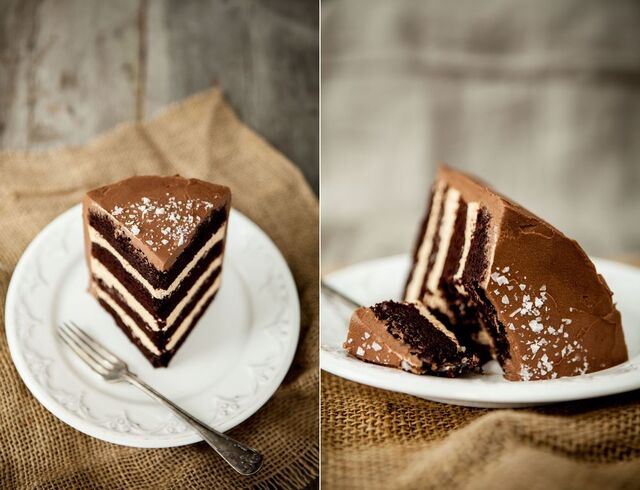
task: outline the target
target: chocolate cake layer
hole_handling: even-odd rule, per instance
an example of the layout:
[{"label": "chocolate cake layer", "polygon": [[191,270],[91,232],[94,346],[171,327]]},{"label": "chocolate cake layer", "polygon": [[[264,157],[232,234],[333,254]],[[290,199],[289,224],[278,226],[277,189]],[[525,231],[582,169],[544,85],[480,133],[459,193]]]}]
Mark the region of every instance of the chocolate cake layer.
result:
[{"label": "chocolate cake layer", "polygon": [[[424,241],[419,241],[417,240],[414,246],[412,256],[412,266],[403,293],[403,297],[407,298],[409,285],[412,282],[413,276],[419,274],[419,272],[416,266],[419,260],[420,251]],[[429,196],[426,213],[420,225],[418,236],[423,238],[427,232],[427,227],[430,221],[431,214],[434,206],[434,201],[436,193],[436,187],[434,185]],[[419,294],[413,296],[419,296]]]},{"label": "chocolate cake layer", "polygon": [[155,344],[161,348],[180,326],[188,315],[207,292],[217,279],[221,272],[221,268],[219,266],[209,277],[195,293],[169,328],[165,330],[155,331],[150,328],[148,324],[115,289],[106,285],[100,280],[96,278],[96,283],[100,289],[108,294],[132,319],[136,324]]},{"label": "chocolate cake layer", "polygon": [[162,360],[162,354],[154,354],[144,345],[138,337],[134,336],[129,326],[125,324],[121,317],[105,300],[98,298],[99,303],[112,317],[117,325],[132,343],[134,343],[140,351],[154,367],[166,367],[168,364],[168,359],[166,363]]},{"label": "chocolate cake layer", "polygon": [[174,346],[170,349],[161,354],[160,359],[161,365],[167,366],[169,362],[182,345],[184,343],[204,314],[217,294],[217,291],[209,298],[204,303],[188,326],[187,329]]},{"label": "chocolate cake layer", "polygon": [[[500,362],[508,380],[550,379],[596,371],[624,362],[627,356],[619,313],[612,300],[612,293],[587,256],[575,241],[569,239],[549,224],[472,177],[443,166],[438,172],[426,219],[421,225],[414,249],[414,260],[405,291],[405,301],[421,301],[450,319],[448,326],[471,351],[490,351]],[[443,260],[443,247],[447,251]]]},{"label": "chocolate cake layer", "polygon": [[408,301],[413,301],[421,299],[424,295],[426,285],[425,283],[428,270],[428,265],[435,237],[438,232],[445,188],[445,183],[441,181],[436,181],[432,189],[432,195],[430,201],[429,210],[424,221],[426,226],[421,227],[421,232],[415,246],[414,260],[405,289],[404,298]]},{"label": "chocolate cake layer", "polygon": [[479,359],[475,356],[466,354],[465,350],[451,333],[421,304],[386,301],[369,308],[362,307],[355,311],[350,323],[348,336],[344,346],[351,355],[368,362],[399,368],[417,374],[431,374],[439,376],[454,377],[465,373],[479,371]]},{"label": "chocolate cake layer", "polygon": [[[430,254],[427,263],[427,271],[431,271],[434,269],[437,257],[440,250],[442,227],[445,209],[445,204],[443,201],[437,216],[436,227],[436,236],[432,244]],[[420,294],[422,297],[426,293],[428,280],[425,280],[420,290]],[[444,197],[445,201],[449,190],[448,186],[444,186]]]},{"label": "chocolate cake layer", "polygon": [[153,286],[160,289],[167,289],[189,263],[193,257],[207,242],[227,220],[227,211],[224,207],[217,210],[199,226],[191,242],[176,260],[170,269],[163,271],[156,269],[142,253],[131,242],[131,238],[122,233],[118,233],[112,219],[105,215],[89,211],[89,226],[98,231],[107,242]]},{"label": "chocolate cake layer", "polygon": [[164,351],[159,354],[155,354],[142,344],[141,340],[133,335],[131,329],[124,323],[122,318],[102,299],[97,300],[105,310],[111,315],[118,326],[129,339],[135,345],[154,367],[168,367],[171,360],[175,355],[177,351],[186,340],[197,324],[216,295],[215,293],[203,306],[198,312],[189,326],[187,330],[182,336],[175,346],[170,351]]},{"label": "chocolate cake layer", "polygon": [[117,258],[104,248],[94,243],[91,250],[92,256],[109,269],[113,275],[145,309],[160,320],[167,318],[189,291],[201,275],[209,268],[212,263],[222,255],[224,248],[224,243],[220,241],[202,258],[198,262],[176,289],[168,296],[164,298],[155,298],[149,292],[139,281],[126,271]]},{"label": "chocolate cake layer", "polygon": [[485,279],[489,264],[488,260],[489,248],[489,231],[491,228],[491,218],[488,210],[484,208],[480,208],[473,234],[470,244],[468,257],[464,266],[462,279],[464,283],[468,283],[481,282]]},{"label": "chocolate cake layer", "polygon": [[442,291],[442,287],[451,282],[459,267],[459,264],[463,254],[465,231],[467,220],[467,213],[468,207],[466,201],[460,200],[456,216],[452,234],[445,261],[442,275],[438,286]]}]

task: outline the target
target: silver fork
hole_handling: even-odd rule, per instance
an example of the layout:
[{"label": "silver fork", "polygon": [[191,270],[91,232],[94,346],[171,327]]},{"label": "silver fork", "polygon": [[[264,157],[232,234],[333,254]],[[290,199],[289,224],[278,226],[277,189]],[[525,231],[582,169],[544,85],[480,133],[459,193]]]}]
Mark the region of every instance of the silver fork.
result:
[{"label": "silver fork", "polygon": [[240,474],[249,475],[256,473],[261,466],[263,457],[259,452],[206,425],[186,412],[142,381],[134,374],[129,371],[126,363],[102,346],[73,322],[69,321],[59,326],[58,333],[63,342],[70,348],[92,369],[108,382],[127,382],[141,390],[149,396],[171,410],[176,416],[196,430],[215,451]]}]

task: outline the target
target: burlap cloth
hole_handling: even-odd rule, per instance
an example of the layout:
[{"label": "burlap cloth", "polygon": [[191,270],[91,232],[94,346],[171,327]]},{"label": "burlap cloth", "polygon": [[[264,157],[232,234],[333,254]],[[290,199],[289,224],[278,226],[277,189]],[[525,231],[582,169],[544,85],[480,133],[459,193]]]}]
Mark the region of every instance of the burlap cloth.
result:
[{"label": "burlap cloth", "polygon": [[544,408],[509,410],[476,409],[435,403],[350,382],[323,372],[321,382],[322,410],[321,477],[323,488],[412,489],[597,489],[640,488],[640,392],[581,402],[556,405]]},{"label": "burlap cloth", "polygon": [[246,488],[302,488],[318,474],[318,373],[317,369],[318,305],[318,203],[299,171],[287,159],[239,121],[216,88],[171,107],[149,122],[120,126],[85,146],[42,152],[0,152],[0,313],[4,320],[4,299],[12,270],[25,247],[49,221],[79,201],[88,189],[135,174],[179,174],[220,182],[233,188],[233,205],[252,219],[271,237],[283,253],[295,277],[301,301],[302,318],[300,344],[288,376],[271,400],[259,411],[229,434],[263,451],[266,463],[254,477],[239,477],[204,443],[169,449],[141,449],[117,446],[87,436],[60,422],[35,400],[21,381],[11,361],[4,334],[0,340],[0,488]]}]

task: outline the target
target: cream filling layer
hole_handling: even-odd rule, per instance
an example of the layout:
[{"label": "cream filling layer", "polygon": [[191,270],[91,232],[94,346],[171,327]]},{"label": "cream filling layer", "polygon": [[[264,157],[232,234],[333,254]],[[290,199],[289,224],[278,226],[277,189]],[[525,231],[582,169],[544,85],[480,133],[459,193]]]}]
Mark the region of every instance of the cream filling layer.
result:
[{"label": "cream filling layer", "polygon": [[434,236],[437,229],[437,219],[439,215],[442,204],[445,182],[439,181],[436,186],[424,236],[419,247],[416,261],[411,278],[406,290],[405,301],[414,301],[419,299],[420,292],[424,283],[429,258],[432,249]]},{"label": "cream filling layer", "polygon": [[452,322],[456,320],[452,311],[449,304],[439,291],[434,293],[427,291],[423,297],[421,301],[430,308],[438,310],[446,315]]},{"label": "cream filling layer", "polygon": [[460,192],[454,189],[449,189],[446,194],[442,219],[438,233],[439,243],[434,263],[430,271],[428,271],[427,283],[424,296],[420,300],[424,302],[430,307],[445,313],[453,322],[455,319],[449,305],[443,296],[439,286],[447,256],[449,249],[450,241],[453,234],[456,217],[460,199]]},{"label": "cream filling layer", "polygon": [[94,276],[102,281],[108,287],[115,289],[123,298],[127,303],[142,319],[154,331],[166,330],[171,327],[184,308],[193,297],[201,286],[217,268],[221,266],[222,262],[222,255],[214,260],[189,290],[185,296],[176,306],[167,319],[163,328],[161,328],[156,318],[142,305],[135,298],[123,284],[100,262],[95,257],[91,257],[91,268]]},{"label": "cream filling layer", "polygon": [[136,323],[113,299],[108,293],[98,286],[96,289],[97,296],[101,299],[120,316],[123,323],[130,329],[133,336],[139,339],[143,346],[156,355],[160,355],[160,352],[156,346],[144,332]]},{"label": "cream filling layer", "polygon": [[443,216],[438,236],[440,239],[439,245],[434,264],[427,279],[427,289],[433,293],[439,292],[439,282],[442,276],[444,266],[449,249],[450,241],[453,234],[455,222],[459,205],[460,196],[460,192],[455,189],[449,189],[446,196],[444,206]]},{"label": "cream filling layer", "polygon": [[454,280],[458,280],[462,278],[470,249],[471,243],[477,220],[479,208],[479,203],[475,202],[472,202],[467,205],[467,211],[465,227],[465,235],[463,248],[457,271],[456,272],[453,277]]},{"label": "cream filling layer", "polygon": [[[161,352],[148,336],[135,322],[113,299],[108,293],[98,286],[96,290],[98,297],[105,301],[120,317],[124,324],[131,329],[132,335],[140,340],[143,345],[151,352],[156,355],[160,355]],[[162,352],[171,351],[180,339],[185,335],[188,329],[192,324],[194,318],[201,310],[206,302],[216,293],[220,286],[221,276],[218,276],[212,285],[198,302],[190,314],[185,319],[170,338]]]},{"label": "cream filling layer", "polygon": [[170,350],[174,348],[176,344],[186,332],[191,325],[195,316],[200,312],[206,302],[216,293],[219,288],[221,279],[221,275],[219,275],[208,290],[197,303],[190,313],[187,316],[182,323],[170,338],[166,346],[166,350]]},{"label": "cream filling layer", "polygon": [[411,302],[418,310],[422,316],[423,316],[432,324],[439,330],[452,340],[460,350],[460,346],[458,341],[454,334],[448,329],[421,303],[416,301],[417,302]]},{"label": "cream filling layer", "polygon": [[162,299],[170,295],[180,284],[196,265],[205,255],[209,251],[219,242],[224,239],[226,228],[225,222],[198,252],[167,289],[155,288],[126,260],[120,254],[99,232],[92,227],[89,227],[89,237],[90,241],[108,250],[118,261],[127,272],[133,277],[155,298]]}]

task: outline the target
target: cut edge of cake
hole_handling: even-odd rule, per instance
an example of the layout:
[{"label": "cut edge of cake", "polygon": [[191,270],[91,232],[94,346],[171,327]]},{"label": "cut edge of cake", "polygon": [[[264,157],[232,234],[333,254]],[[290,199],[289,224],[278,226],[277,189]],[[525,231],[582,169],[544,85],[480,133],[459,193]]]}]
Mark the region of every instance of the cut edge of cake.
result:
[{"label": "cut edge of cake", "polygon": [[479,180],[445,166],[441,166],[432,189],[427,211],[414,246],[412,267],[405,286],[404,301],[423,301],[464,345],[483,359],[497,358],[508,380],[551,379],[597,371],[624,362],[628,358],[619,313],[615,307],[610,289],[582,248],[555,228],[516,203],[496,192]]},{"label": "cut edge of cake", "polygon": [[89,291],[112,317],[123,332],[138,348],[154,367],[166,367],[213,300],[220,286],[231,195],[228,187],[198,180],[179,177],[140,176],[123,180],[88,192],[83,201],[83,209],[86,257],[89,270]]},{"label": "cut edge of cake", "polygon": [[351,318],[348,335],[344,347],[351,355],[367,362],[401,369],[416,374],[428,374],[447,377],[454,377],[480,370],[479,358],[473,354],[468,354],[449,330],[420,303],[385,301],[370,307],[361,307],[354,312]]}]

